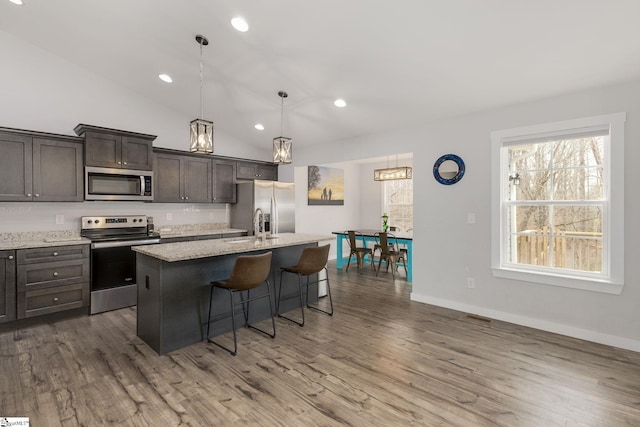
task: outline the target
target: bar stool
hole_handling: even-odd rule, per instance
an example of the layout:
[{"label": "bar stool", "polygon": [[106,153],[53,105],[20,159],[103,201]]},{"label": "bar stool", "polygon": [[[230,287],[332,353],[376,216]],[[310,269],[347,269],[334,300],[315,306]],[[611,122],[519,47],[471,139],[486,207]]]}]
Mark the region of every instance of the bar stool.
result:
[{"label": "bar stool", "polygon": [[[235,307],[241,305],[245,320],[245,325],[272,338],[275,338],[275,315],[271,299],[271,292],[268,277],[270,273],[271,267],[272,252],[268,252],[258,255],[245,255],[237,257],[230,277],[226,280],[211,282],[208,320],[207,329],[207,338],[208,342],[212,343],[229,352],[234,356],[237,354],[237,345],[235,311]],[[213,294],[215,288],[228,290],[230,303],[234,345],[234,349],[232,350],[215,341],[209,337],[209,332],[211,321],[211,313]],[[253,325],[249,324],[249,302],[256,300],[262,298],[267,298],[269,302],[273,333],[260,329]],[[267,292],[257,296],[251,297],[250,291],[264,283],[267,285]],[[240,294],[240,301],[234,303],[234,294]],[[246,299],[242,297],[245,290],[246,292]]]},{"label": "bar stool", "polygon": [[350,265],[351,257],[355,254],[357,261],[358,272],[362,274],[363,272],[364,256],[369,255],[371,262],[371,266],[375,271],[375,265],[373,259],[373,252],[371,248],[364,247],[357,247],[357,241],[359,237],[362,241],[364,246],[364,236],[359,232],[350,230],[345,232],[347,233],[349,239],[348,241],[350,248],[350,252],[347,266],[345,270],[347,272]]},{"label": "bar stool", "polygon": [[[328,273],[325,279],[319,279],[310,283],[310,276],[318,273],[324,270],[327,272],[326,267],[330,245],[310,247],[304,248],[298,262],[295,266],[287,267],[281,267],[280,281],[278,295],[278,302],[276,310],[278,316],[304,327],[304,306],[310,309],[322,312],[331,316],[333,315],[333,307],[331,293],[328,276]],[[300,322],[280,314],[280,305],[282,297],[282,277],[283,273],[289,273],[296,274],[298,278],[298,292],[302,317],[302,321]],[[330,304],[330,311],[326,311],[314,306],[309,305],[309,286],[323,281],[326,281],[327,287],[327,292]],[[303,300],[303,286],[306,286],[306,304]],[[306,283],[302,283],[301,277],[306,275]]]}]

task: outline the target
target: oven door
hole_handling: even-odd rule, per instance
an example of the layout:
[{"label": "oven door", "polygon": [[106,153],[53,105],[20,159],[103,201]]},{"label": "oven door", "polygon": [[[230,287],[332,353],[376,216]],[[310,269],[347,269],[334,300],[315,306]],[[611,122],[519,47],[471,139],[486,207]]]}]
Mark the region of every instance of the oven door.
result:
[{"label": "oven door", "polygon": [[138,240],[95,242],[91,244],[91,295],[90,312],[93,314],[136,305],[137,301],[136,269],[136,259],[135,252],[131,250],[131,246],[136,245],[160,243],[159,239],[145,239]]}]

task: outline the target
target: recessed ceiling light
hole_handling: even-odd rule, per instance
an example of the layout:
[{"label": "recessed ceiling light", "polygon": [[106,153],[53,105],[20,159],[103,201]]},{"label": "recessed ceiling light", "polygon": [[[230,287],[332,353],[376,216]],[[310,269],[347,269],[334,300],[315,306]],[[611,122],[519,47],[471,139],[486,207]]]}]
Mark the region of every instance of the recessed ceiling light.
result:
[{"label": "recessed ceiling light", "polygon": [[21,0],[8,0],[11,2],[17,5],[23,5],[23,1]]},{"label": "recessed ceiling light", "polygon": [[249,26],[247,22],[244,18],[240,17],[235,17],[231,19],[231,23],[233,27],[237,30],[241,32],[247,32],[249,28]]},{"label": "recessed ceiling light", "polygon": [[265,129],[263,125],[259,123],[258,123],[254,125],[254,128],[261,131]]},{"label": "recessed ceiling light", "polygon": [[334,105],[337,107],[342,108],[346,107],[347,104],[345,100],[341,99],[337,99],[334,101]]},{"label": "recessed ceiling light", "polygon": [[167,83],[172,83],[173,79],[172,81],[171,75],[170,77],[168,74],[161,73],[163,74],[159,74],[158,77],[163,81]]}]

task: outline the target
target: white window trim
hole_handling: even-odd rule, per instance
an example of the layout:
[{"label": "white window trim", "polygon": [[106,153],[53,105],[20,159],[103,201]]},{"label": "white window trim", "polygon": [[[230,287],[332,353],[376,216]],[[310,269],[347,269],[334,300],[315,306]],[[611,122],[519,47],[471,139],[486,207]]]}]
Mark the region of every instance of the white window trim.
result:
[{"label": "white window trim", "polygon": [[[492,269],[494,276],[516,280],[612,294],[621,294],[624,284],[624,128],[626,113],[611,114],[537,125],[491,132],[492,148],[492,238],[491,246],[492,258]],[[605,145],[605,168],[609,170],[609,180],[605,189],[609,197],[609,214],[603,228],[609,238],[608,271],[605,277],[593,278],[539,271],[532,269],[507,266],[502,256],[500,243],[505,241],[504,231],[501,226],[503,213],[501,196],[504,184],[502,179],[503,155],[502,147],[506,143],[520,140],[524,141],[544,135],[553,136],[558,134],[608,125],[610,132],[610,143]]]}]

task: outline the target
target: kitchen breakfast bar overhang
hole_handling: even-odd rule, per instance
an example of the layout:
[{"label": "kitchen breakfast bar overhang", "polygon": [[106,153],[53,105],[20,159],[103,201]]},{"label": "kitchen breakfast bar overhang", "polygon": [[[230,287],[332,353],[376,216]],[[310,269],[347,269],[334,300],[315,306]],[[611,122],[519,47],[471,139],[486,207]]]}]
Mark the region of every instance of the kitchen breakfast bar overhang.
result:
[{"label": "kitchen breakfast bar overhang", "polygon": [[[206,340],[207,324],[211,281],[228,279],[237,256],[263,253],[267,251],[273,251],[270,279],[273,289],[277,289],[280,278],[280,267],[296,265],[304,247],[315,246],[320,242],[333,240],[332,236],[286,233],[266,238],[245,237],[172,243],[132,247],[136,254],[138,294],[137,309],[137,335],[160,355]],[[228,294],[214,292],[212,313],[227,313],[227,315],[212,317],[210,336],[215,336],[231,331]],[[297,296],[297,278],[293,275],[283,275],[283,299],[280,305],[280,313],[299,308],[299,300]],[[251,309],[249,322],[253,323],[271,317],[266,300],[264,304],[254,304]],[[317,300],[317,285],[311,285],[309,301]],[[245,323],[241,309],[236,316],[239,325]],[[275,292],[272,292],[272,301],[275,307]]]}]

